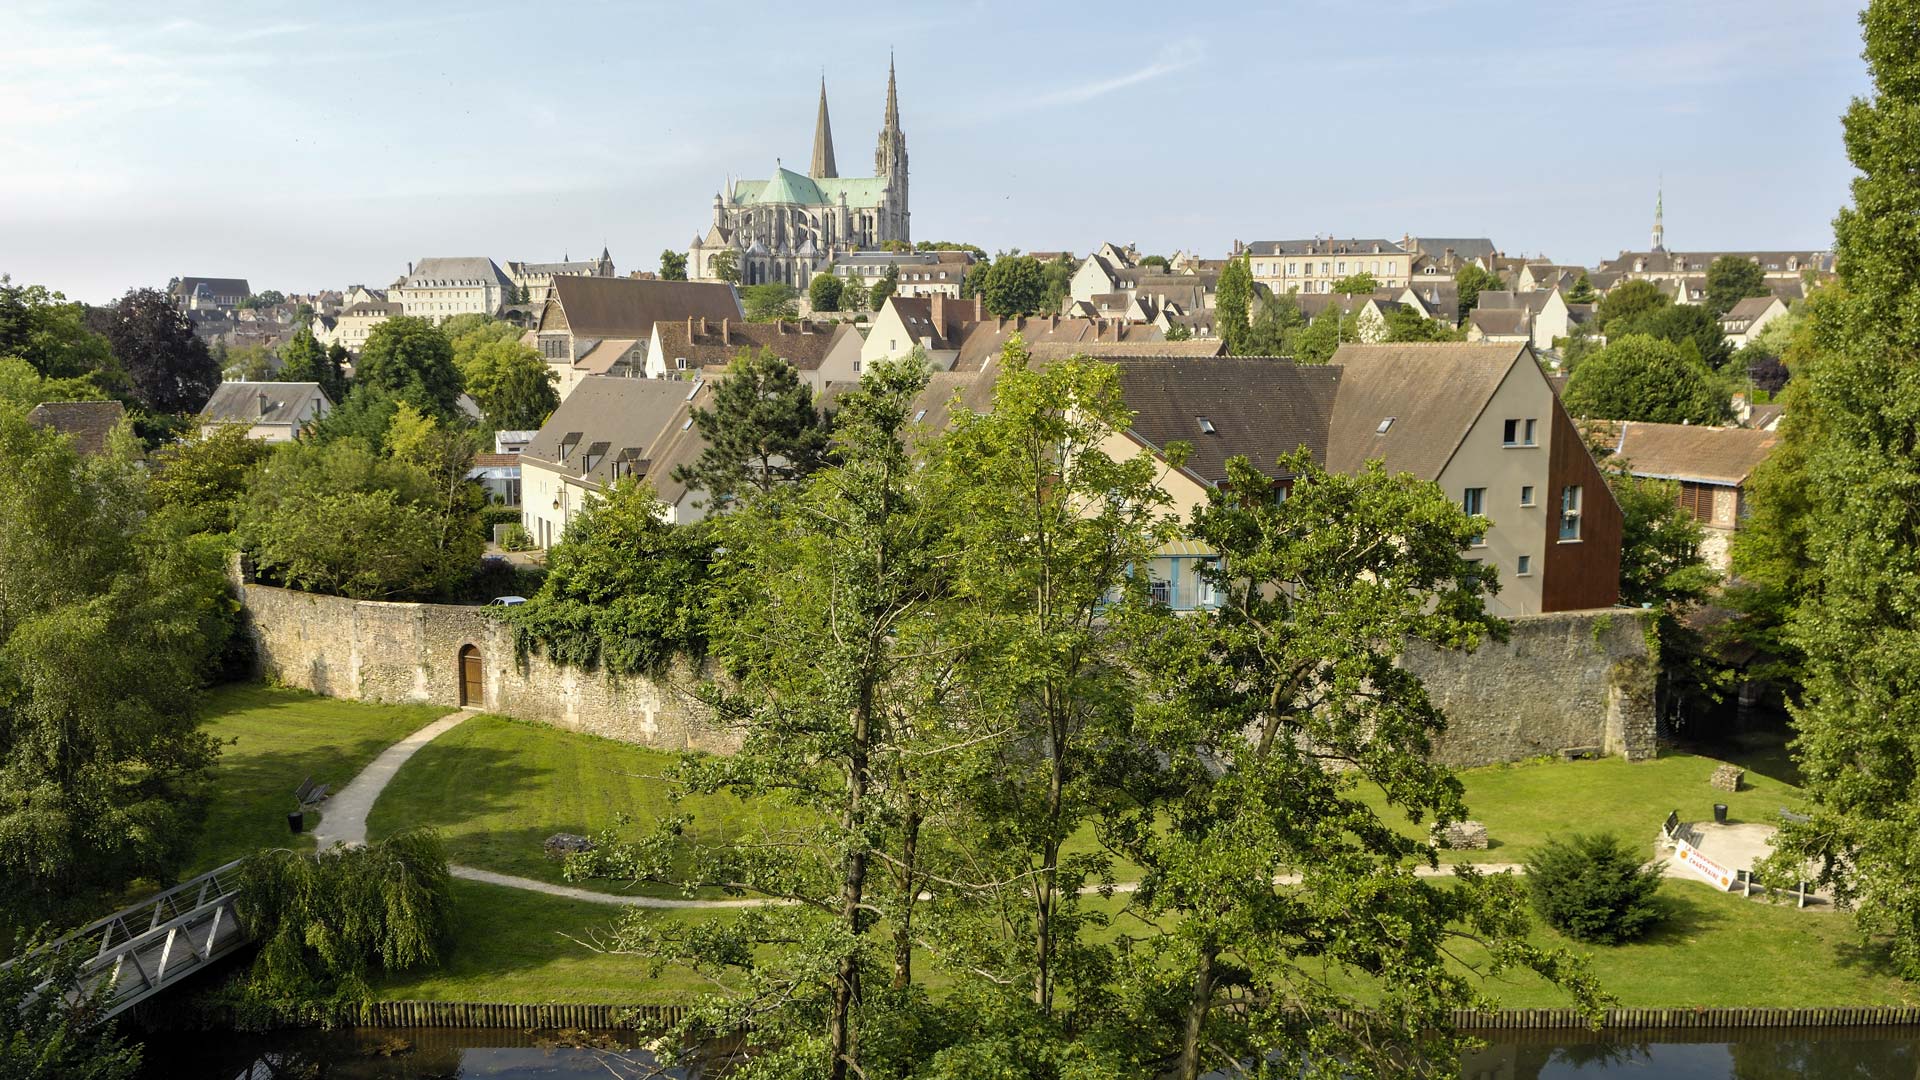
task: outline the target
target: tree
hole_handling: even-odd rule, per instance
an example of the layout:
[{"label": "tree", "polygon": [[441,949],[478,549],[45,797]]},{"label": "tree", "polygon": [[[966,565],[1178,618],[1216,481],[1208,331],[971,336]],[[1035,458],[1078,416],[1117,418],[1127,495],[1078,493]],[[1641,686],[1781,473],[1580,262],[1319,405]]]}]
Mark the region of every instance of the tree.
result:
[{"label": "tree", "polygon": [[976,245],[964,243],[943,241],[920,241],[915,244],[913,250],[923,253],[943,251],[961,251],[970,253],[983,263],[989,260],[989,254],[982,248]]},{"label": "tree", "polygon": [[1043,282],[1043,296],[1037,311],[1058,312],[1064,307],[1071,290],[1071,280],[1077,266],[1067,255],[1063,254],[1041,266]]},{"label": "tree", "polygon": [[27,937],[20,955],[0,968],[0,999],[9,1002],[8,1037],[0,1041],[0,1075],[11,1080],[135,1080],[141,1065],[142,1047],[121,1037],[112,1021],[102,1020],[112,988],[102,980],[87,991],[81,979],[85,963],[93,958],[75,947],[51,948],[39,935]]},{"label": "tree", "polygon": [[1642,335],[1630,335],[1611,340],[1607,346],[1583,360],[1571,375],[1564,394],[1565,405],[1573,415],[1588,418],[1669,423],[1716,423],[1725,417],[1728,403],[1703,365],[1672,343]]},{"label": "tree", "polygon": [[93,377],[101,390],[116,391],[124,380],[110,344],[104,336],[89,327],[87,307],[41,286],[13,285],[9,276],[0,275],[0,358],[13,357],[27,362],[44,377],[59,380]]},{"label": "tree", "polygon": [[186,438],[158,449],[154,455],[149,490],[155,510],[177,514],[191,532],[227,533],[235,527],[251,470],[274,451],[272,445],[250,437],[246,424],[221,424],[192,431]]},{"label": "tree", "polygon": [[387,389],[356,383],[335,408],[306,428],[305,439],[316,442],[328,442],[346,438],[358,439],[371,449],[383,449],[400,399]]},{"label": "tree", "polygon": [[1671,304],[1671,297],[1651,282],[1635,279],[1618,283],[1599,301],[1594,321],[1602,333],[1611,334],[1610,324],[1617,319],[1631,318]]},{"label": "tree", "polygon": [[1692,513],[1679,505],[1677,483],[1632,476],[1629,462],[1609,462],[1608,481],[1623,516],[1621,562],[1620,603],[1630,606],[1653,605],[1673,612],[1704,601],[1719,578],[1699,553],[1705,530]]},{"label": "tree", "polygon": [[283,381],[323,383],[323,378],[327,373],[326,349],[319,345],[306,323],[296,327],[291,337],[281,351],[281,365],[279,376]]},{"label": "tree", "polygon": [[1578,941],[1610,945],[1636,938],[1659,922],[1664,912],[1655,897],[1662,878],[1658,865],[1644,866],[1637,845],[1629,845],[1612,833],[1574,835],[1566,841],[1550,838],[1527,861],[1527,883],[1536,909],[1544,921]]},{"label": "tree", "polygon": [[924,365],[912,359],[878,364],[843,401],[832,463],[779,499],[758,500],[715,522],[722,539],[713,632],[715,649],[737,676],[737,688],[706,693],[721,718],[742,731],[742,745],[732,756],[686,758],[671,775],[692,793],[731,792],[743,798],[778,799],[803,810],[805,825],[750,829],[730,842],[689,845],[684,817],[647,840],[596,852],[588,865],[638,879],[714,884],[791,901],[696,931],[635,917],[624,922],[613,943],[623,951],[743,971],[746,994],[711,996],[693,1008],[676,1041],[691,1046],[752,1023],[758,1068],[771,1066],[779,1075],[868,1076],[889,1043],[862,1037],[862,1020],[886,994],[883,968],[865,942],[899,922],[926,882],[909,875],[903,888],[883,889],[888,868],[913,858],[903,819],[911,814],[912,722],[921,709],[919,673],[930,665],[922,629],[942,594],[940,504],[927,496],[928,474],[911,466],[904,440],[915,395],[927,385]]},{"label": "tree", "polygon": [[1278,296],[1262,293],[1258,311],[1242,342],[1244,352],[1236,355],[1275,356],[1293,356],[1298,331],[1307,324],[1292,290],[1286,294]]},{"label": "tree", "polygon": [[1587,271],[1583,269],[1579,277],[1564,297],[1569,304],[1596,303],[1597,295]]},{"label": "tree", "polygon": [[604,669],[612,675],[653,674],[663,670],[676,655],[699,659],[708,651],[706,610],[715,545],[710,529],[703,525],[675,525],[662,518],[654,488],[626,477],[602,496],[588,501],[547,556],[547,574],[538,592],[507,613],[522,647],[542,651],[556,663],[589,671]]},{"label": "tree", "polygon": [[1151,267],[1163,273],[1169,270],[1169,260],[1164,256],[1156,254],[1150,254],[1140,258],[1137,265],[1143,269]]},{"label": "tree", "polygon": [[1358,340],[1357,310],[1352,315],[1343,314],[1337,304],[1329,303],[1321,311],[1319,315],[1293,335],[1293,358],[1300,363],[1319,364],[1329,362],[1341,343]]},{"label": "tree", "polygon": [[151,411],[164,414],[196,412],[204,406],[221,380],[221,370],[184,316],[177,311],[168,297],[154,289],[133,289],[118,301],[105,318],[105,335],[130,380],[132,400]]},{"label": "tree", "polygon": [[830,273],[822,272],[815,276],[809,286],[808,295],[813,310],[817,312],[834,312],[840,309],[841,297],[845,287],[842,279]]},{"label": "tree", "polygon": [[1769,295],[1763,271],[1757,262],[1751,259],[1733,255],[1723,255],[1712,261],[1706,273],[1706,306],[1716,320],[1723,316],[1740,300]]},{"label": "tree", "polygon": [[1192,330],[1187,326],[1180,324],[1173,324],[1168,326],[1164,332],[1164,341],[1186,341],[1192,339]]},{"label": "tree", "polygon": [[797,305],[798,291],[786,283],[769,283],[741,288],[745,318],[752,322],[767,322],[796,319],[798,315]]},{"label": "tree", "polygon": [[[1301,449],[1270,467],[1291,478],[1282,499],[1267,471],[1238,456],[1227,463],[1228,479],[1193,516],[1189,534],[1222,557],[1205,575],[1219,604],[1184,617],[1126,621],[1133,665],[1148,681],[1124,755],[1130,760],[1099,832],[1142,868],[1152,887],[1134,902],[1156,935],[1137,978],[1179,990],[1142,995],[1165,1019],[1131,1025],[1179,1063],[1171,1075],[1191,1080],[1258,1059],[1275,1076],[1307,1075],[1332,1058],[1343,1076],[1419,1075],[1413,1060],[1451,1067],[1463,1046],[1450,1015],[1476,998],[1467,975],[1454,965],[1452,942],[1465,926],[1488,951],[1491,969],[1529,968],[1570,985],[1590,1007],[1593,987],[1566,954],[1529,947],[1523,895],[1515,879],[1462,874],[1445,884],[1418,878],[1413,867],[1438,865],[1430,846],[1393,828],[1399,821],[1450,823],[1466,816],[1459,782],[1431,753],[1447,720],[1418,677],[1397,663],[1408,641],[1443,650],[1469,650],[1506,636],[1506,623],[1488,613],[1483,597],[1498,588],[1493,570],[1461,554],[1487,522],[1463,513],[1438,487],[1372,464],[1357,475],[1329,474]],[[1364,992],[1336,989],[1308,971],[1325,967],[1363,981]],[[1355,781],[1385,797],[1379,810],[1358,798]],[[1338,1009],[1354,1019],[1332,1026],[1319,1018]]]},{"label": "tree", "polygon": [[1693,350],[1709,368],[1716,371],[1727,365],[1733,351],[1717,318],[1704,306],[1692,304],[1666,304],[1646,310],[1634,315],[1619,317],[1608,324],[1606,331],[1610,339],[1636,334],[1643,334],[1682,345],[1690,343]]},{"label": "tree", "polygon": [[708,271],[715,279],[736,284],[740,283],[740,274],[738,266],[738,252],[734,249],[727,247],[709,258]]},{"label": "tree", "polygon": [[28,361],[14,357],[0,357],[0,400],[28,409],[43,402],[62,401],[102,400],[106,398],[90,376],[67,378],[52,378],[41,375]]},{"label": "tree", "polygon": [[259,293],[249,295],[240,302],[238,308],[247,309],[276,306],[286,302],[285,294],[278,290],[266,290]]},{"label": "tree", "polygon": [[991,270],[991,264],[982,257],[982,261],[976,263],[967,271],[962,283],[961,296],[964,300],[984,295],[987,280]]},{"label": "tree", "polygon": [[983,294],[987,310],[999,318],[1034,314],[1044,310],[1047,296],[1046,272],[1038,261],[1030,256],[1009,256],[995,261],[986,277]]},{"label": "tree", "polygon": [[1024,986],[1027,1012],[1038,1024],[1055,1024],[1067,1000],[1098,1000],[1113,960],[1086,937],[1100,917],[1087,910],[1085,888],[1112,873],[1105,853],[1069,854],[1064,843],[1096,813],[1101,762],[1126,731],[1135,695],[1109,615],[1145,603],[1145,581],[1135,573],[1176,530],[1167,494],[1154,482],[1160,466],[1149,454],[1110,457],[1104,449],[1131,422],[1114,367],[1073,358],[1034,368],[1017,334],[1004,349],[990,413],[959,412],[932,462],[954,522],[950,574],[972,648],[962,671],[982,731],[1004,730],[966,786],[971,823],[964,837],[965,889],[985,902],[940,936],[951,968],[984,971],[1011,993]]},{"label": "tree", "polygon": [[236,532],[261,575],[293,588],[365,599],[421,598],[441,594],[469,575],[478,564],[483,544],[477,517],[478,492],[463,480],[451,499],[441,477],[418,465],[381,457],[361,438],[339,438],[325,443],[302,441],[280,449],[253,471]]},{"label": "tree", "polygon": [[1216,286],[1215,318],[1219,333],[1230,355],[1246,355],[1255,287],[1253,282],[1248,257],[1243,256],[1230,259],[1222,270]]},{"label": "tree", "polygon": [[450,419],[458,412],[458,399],[463,389],[451,342],[440,329],[423,317],[395,316],[379,324],[369,333],[356,369],[356,385],[386,392],[437,418]]},{"label": "tree", "polygon": [[1465,317],[1466,313],[1477,308],[1480,293],[1490,290],[1497,291],[1507,289],[1507,283],[1496,274],[1473,263],[1468,263],[1454,275],[1461,317]]},{"label": "tree", "polygon": [[484,342],[467,349],[456,343],[461,379],[488,424],[495,430],[530,430],[539,428],[560,402],[555,386],[559,376],[536,349],[519,341],[517,335]]},{"label": "tree", "polygon": [[228,350],[222,364],[223,379],[242,381],[268,381],[274,376],[273,365],[275,357],[262,342],[232,347]]},{"label": "tree", "polygon": [[897,266],[889,265],[880,280],[873,285],[869,293],[869,307],[877,312],[883,307],[887,299],[895,294],[898,286],[899,274]]},{"label": "tree", "polygon": [[1386,318],[1386,342],[1437,342],[1465,340],[1463,332],[1438,321],[1423,316],[1418,309],[1410,305],[1399,305],[1390,310]]},{"label": "tree", "polygon": [[64,437],[33,426],[18,408],[0,407],[0,683],[0,887],[0,937],[21,933],[46,918],[73,918],[142,877],[165,880],[189,853],[216,744],[197,727],[202,682],[231,632],[234,606],[225,577],[223,546],[213,538],[188,536],[147,515],[143,473],[129,457],[82,458]]},{"label": "tree", "polygon": [[328,347],[326,354],[326,363],[321,369],[321,376],[318,380],[322,388],[335,403],[343,401],[347,395],[349,387],[346,369],[351,357],[345,346],[337,342]]},{"label": "tree", "polygon": [[821,466],[827,443],[827,427],[813,403],[812,392],[790,363],[766,348],[754,353],[744,350],[729,365],[713,394],[713,407],[693,410],[693,421],[707,444],[693,465],[677,467],[674,480],[705,491],[710,506],[724,507],[753,490],[765,496],[784,484],[802,479]]},{"label": "tree", "polygon": [[1845,143],[1855,170],[1851,202],[1835,219],[1835,255],[1842,289],[1831,324],[1833,351],[1796,375],[1790,387],[1806,382],[1811,438],[1805,447],[1806,546],[1812,577],[1790,623],[1790,637],[1805,653],[1803,697],[1791,707],[1800,735],[1794,747],[1808,793],[1810,821],[1783,825],[1771,869],[1779,880],[1793,880],[1808,859],[1840,903],[1857,905],[1863,931],[1889,935],[1893,962],[1906,977],[1920,977],[1920,882],[1911,871],[1920,852],[1920,784],[1920,698],[1910,691],[1920,677],[1920,573],[1912,539],[1920,533],[1920,463],[1913,451],[1920,437],[1920,237],[1910,228],[1920,184],[1920,145],[1909,134],[1920,99],[1920,1],[1873,0],[1861,17],[1873,93],[1853,100],[1844,116]]},{"label": "tree", "polygon": [[1330,287],[1333,294],[1346,295],[1369,295],[1379,288],[1378,280],[1372,273],[1364,271],[1335,280]]},{"label": "tree", "polygon": [[658,274],[661,280],[680,281],[687,280],[687,254],[665,248],[660,254]]}]

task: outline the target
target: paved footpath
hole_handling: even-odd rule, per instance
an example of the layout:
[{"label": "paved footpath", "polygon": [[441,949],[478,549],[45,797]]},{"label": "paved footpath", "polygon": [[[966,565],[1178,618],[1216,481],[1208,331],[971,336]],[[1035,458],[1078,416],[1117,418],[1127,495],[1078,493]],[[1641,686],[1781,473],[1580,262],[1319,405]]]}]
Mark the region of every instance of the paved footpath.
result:
[{"label": "paved footpath", "polygon": [[320,850],[339,844],[365,845],[367,818],[380,794],[405,762],[430,741],[477,713],[477,709],[462,709],[435,720],[385,750],[342,789],[329,797],[323,807],[320,821],[311,832]]}]

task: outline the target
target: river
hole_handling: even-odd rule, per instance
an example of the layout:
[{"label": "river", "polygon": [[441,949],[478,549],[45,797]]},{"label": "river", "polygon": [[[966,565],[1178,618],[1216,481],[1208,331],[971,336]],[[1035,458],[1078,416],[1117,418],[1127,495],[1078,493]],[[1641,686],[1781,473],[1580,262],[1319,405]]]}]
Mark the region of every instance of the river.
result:
[{"label": "river", "polygon": [[[155,1036],[148,1041],[145,1076],[158,1080],[431,1080],[490,1078],[497,1080],[623,1080],[650,1075],[651,1058],[622,1033],[600,1033],[562,1043],[521,1031],[457,1029],[363,1029],[352,1031],[294,1031],[254,1035],[203,1033]],[[1490,1045],[1462,1063],[1466,1080],[1795,1080],[1915,1080],[1920,1077],[1920,1028],[1882,1028],[1653,1032],[1590,1038],[1570,1032],[1489,1032]]]}]

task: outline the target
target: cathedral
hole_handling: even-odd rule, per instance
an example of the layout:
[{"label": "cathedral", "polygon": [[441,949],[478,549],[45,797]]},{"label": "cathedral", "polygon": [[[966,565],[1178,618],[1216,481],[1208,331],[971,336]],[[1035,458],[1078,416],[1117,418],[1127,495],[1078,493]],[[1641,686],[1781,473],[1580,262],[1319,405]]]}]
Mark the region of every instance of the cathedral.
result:
[{"label": "cathedral", "polygon": [[811,164],[806,175],[777,166],[771,180],[732,181],[725,193],[714,195],[712,227],[690,244],[688,270],[693,280],[715,280],[722,276],[715,260],[732,251],[740,285],[783,283],[805,290],[815,273],[826,271],[838,257],[853,251],[876,250],[893,241],[910,242],[907,151],[900,125],[894,69],[890,61],[884,120],[875,154],[873,177],[842,177],[837,173],[824,84],[822,80]]}]

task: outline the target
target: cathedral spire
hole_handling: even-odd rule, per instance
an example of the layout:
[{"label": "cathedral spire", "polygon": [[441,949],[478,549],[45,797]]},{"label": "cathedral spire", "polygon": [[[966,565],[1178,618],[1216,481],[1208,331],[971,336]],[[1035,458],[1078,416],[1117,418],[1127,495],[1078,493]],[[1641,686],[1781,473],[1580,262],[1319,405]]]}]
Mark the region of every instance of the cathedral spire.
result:
[{"label": "cathedral spire", "polygon": [[894,60],[890,51],[889,64],[889,78],[885,114],[885,126],[888,131],[897,133],[899,129],[899,118]]},{"label": "cathedral spire", "polygon": [[837,176],[830,126],[825,84],[822,76],[812,159],[809,175],[814,178],[833,178]]},{"label": "cathedral spire", "polygon": [[1657,193],[1655,217],[1651,237],[1651,250],[1657,252],[1664,251],[1663,198],[1663,182],[1661,188]]},{"label": "cathedral spire", "polygon": [[879,135],[875,159],[876,175],[891,177],[904,173],[906,165],[905,139],[900,126],[896,79],[893,59],[890,54],[888,85],[883,127]]}]

